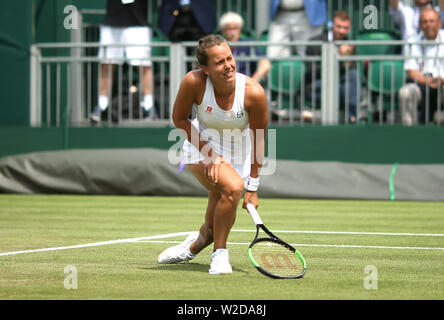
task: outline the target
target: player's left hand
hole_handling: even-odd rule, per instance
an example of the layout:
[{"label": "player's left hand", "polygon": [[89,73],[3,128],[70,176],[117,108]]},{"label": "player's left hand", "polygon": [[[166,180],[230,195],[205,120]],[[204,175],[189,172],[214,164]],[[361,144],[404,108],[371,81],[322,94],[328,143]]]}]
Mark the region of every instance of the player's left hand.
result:
[{"label": "player's left hand", "polygon": [[256,209],[258,208],[259,204],[259,200],[257,194],[257,192],[250,191],[246,191],[244,197],[244,199],[242,207],[243,209],[247,209],[247,204],[251,203],[252,204],[253,204]]}]

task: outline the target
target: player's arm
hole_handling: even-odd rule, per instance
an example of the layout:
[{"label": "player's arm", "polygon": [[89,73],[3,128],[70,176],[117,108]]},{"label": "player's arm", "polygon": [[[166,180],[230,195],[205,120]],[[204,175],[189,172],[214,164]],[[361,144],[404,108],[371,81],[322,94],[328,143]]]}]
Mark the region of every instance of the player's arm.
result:
[{"label": "player's arm", "polygon": [[205,140],[201,138],[199,132],[191,122],[189,119],[190,114],[194,103],[200,104],[200,103],[203,98],[203,93],[205,89],[206,78],[201,71],[191,71],[183,79],[176,97],[173,108],[172,119],[176,127],[182,130],[185,136],[200,152],[205,158],[204,163],[207,167],[206,172],[208,180],[213,183],[218,183],[218,172],[219,164],[227,162],[226,160],[215,152]]},{"label": "player's arm", "polygon": [[192,124],[189,117],[194,103],[198,103],[201,88],[204,82],[199,71],[192,71],[187,74],[182,81],[175,100],[173,108],[172,119],[177,128],[183,130],[186,137],[199,151],[203,150],[207,144],[206,140],[201,139],[198,131]]},{"label": "player's arm", "polygon": [[257,178],[264,159],[265,151],[265,136],[268,125],[268,106],[266,96],[263,87],[256,82],[254,82],[249,79],[248,88],[251,89],[246,91],[246,109],[249,114],[249,124],[252,135],[252,159],[250,176]]},{"label": "player's arm", "polygon": [[[245,108],[249,115],[249,122],[252,146],[252,153],[250,178],[257,179],[259,178],[260,169],[263,163],[265,155],[265,139],[268,122],[268,106],[266,96],[263,88],[256,82],[249,78],[247,78],[245,101]],[[243,208],[246,208],[246,203],[251,203],[257,207],[258,205],[257,192],[253,191],[248,191],[248,188],[245,194]]]}]

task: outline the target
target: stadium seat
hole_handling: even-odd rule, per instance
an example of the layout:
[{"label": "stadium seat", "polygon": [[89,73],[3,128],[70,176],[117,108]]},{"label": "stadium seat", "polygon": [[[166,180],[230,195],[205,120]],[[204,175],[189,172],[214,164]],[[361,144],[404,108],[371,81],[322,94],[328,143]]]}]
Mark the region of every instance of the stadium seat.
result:
[{"label": "stadium seat", "polygon": [[298,103],[298,97],[300,97],[301,86],[305,73],[305,65],[302,61],[294,60],[292,61],[276,61],[272,62],[272,68],[270,72],[270,81],[271,99],[276,102],[275,110],[285,110],[286,115],[288,115],[288,110],[294,110],[300,108],[300,103]]},{"label": "stadium seat", "polygon": [[[384,44],[379,45],[357,45],[356,50],[358,55],[396,55],[400,54],[402,49],[401,46],[390,45]],[[357,35],[356,40],[382,41],[399,40],[400,38],[399,34],[390,30],[371,30],[362,32]],[[365,86],[368,79],[368,75],[369,61],[363,61],[358,63],[358,67],[360,71],[361,79],[362,84]],[[375,63],[372,69],[376,68]]]},{"label": "stadium seat", "polygon": [[256,39],[256,35],[255,30],[243,28],[241,36],[242,39],[246,39],[251,41],[255,41]]},{"label": "stadium seat", "polygon": [[299,91],[301,83],[305,73],[305,66],[303,62],[298,60],[294,60],[292,61],[275,61],[272,63],[271,76],[271,90],[278,92],[281,92],[285,94],[293,94]]},{"label": "stadium seat", "polygon": [[405,81],[406,77],[404,69],[404,61],[372,61],[369,65],[368,79],[367,81],[369,90],[373,104],[376,103],[377,109],[374,111],[385,112],[393,112],[392,116],[394,116],[394,111],[399,109],[398,93]]},{"label": "stadium seat", "polygon": [[[401,46],[381,44],[382,45],[357,45],[356,48],[358,55],[395,55],[401,53]],[[400,39],[400,35],[392,31],[386,30],[373,30],[362,32],[357,35],[356,40],[382,41],[398,40]]]},{"label": "stadium seat", "polygon": [[397,93],[402,86],[405,79],[404,63],[401,59],[400,61],[372,61],[369,65],[368,88],[373,92],[385,94]]}]

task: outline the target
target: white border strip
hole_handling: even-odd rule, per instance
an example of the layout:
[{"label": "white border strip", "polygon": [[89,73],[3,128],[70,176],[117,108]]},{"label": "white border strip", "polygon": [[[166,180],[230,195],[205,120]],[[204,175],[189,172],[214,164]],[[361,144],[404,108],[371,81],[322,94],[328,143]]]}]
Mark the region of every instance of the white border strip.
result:
[{"label": "white border strip", "polygon": [[171,233],[162,235],[150,236],[146,237],[132,238],[116,240],[84,244],[70,246],[47,248],[26,250],[10,252],[0,253],[0,257],[3,256],[16,255],[21,254],[42,252],[55,251],[73,249],[100,246],[116,244],[133,242],[145,240],[151,240],[169,238],[171,237],[188,235],[192,232],[180,232],[178,233]]}]

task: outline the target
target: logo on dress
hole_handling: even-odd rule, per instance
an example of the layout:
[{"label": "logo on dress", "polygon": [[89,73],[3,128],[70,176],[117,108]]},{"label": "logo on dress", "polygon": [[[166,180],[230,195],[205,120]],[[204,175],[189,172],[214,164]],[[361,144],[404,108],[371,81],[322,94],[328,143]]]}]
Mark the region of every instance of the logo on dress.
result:
[{"label": "logo on dress", "polygon": [[238,111],[236,114],[236,118],[240,119],[241,118],[243,117],[243,111]]},{"label": "logo on dress", "polygon": [[212,107],[208,106],[207,106],[205,111],[209,113],[211,113],[213,109]]}]

